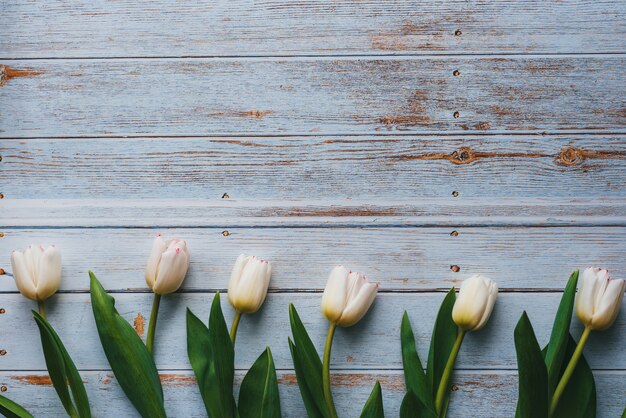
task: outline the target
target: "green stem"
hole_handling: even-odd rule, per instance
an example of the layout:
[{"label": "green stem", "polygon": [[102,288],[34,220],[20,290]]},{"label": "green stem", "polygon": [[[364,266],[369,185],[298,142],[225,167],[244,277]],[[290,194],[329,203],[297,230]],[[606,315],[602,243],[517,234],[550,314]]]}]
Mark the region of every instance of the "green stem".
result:
[{"label": "green stem", "polygon": [[331,418],[338,418],[331,391],[330,378],[330,362],[332,343],[334,334],[336,327],[336,323],[331,323],[328,332],[325,345],[323,361],[323,390],[327,408]]},{"label": "green stem", "polygon": [[39,314],[45,319],[47,319],[45,310],[44,301],[38,301],[38,306]]},{"label": "green stem", "polygon": [[161,298],[161,294],[154,293],[154,297],[152,307],[149,323],[146,345],[148,352],[153,353],[154,339],[157,320],[160,303]]},{"label": "green stem", "polygon": [[583,352],[584,347],[588,339],[591,332],[591,328],[586,326],[572,356],[556,388],[550,404],[550,410],[549,417],[553,416],[560,399],[565,389],[568,382],[572,375]]},{"label": "green stem", "polygon": [[238,327],[242,314],[241,312],[237,311],[236,310],[233,320],[230,332],[230,338],[234,347],[235,344],[237,331]]},{"label": "green stem", "polygon": [[437,392],[435,404],[437,416],[440,416],[446,396],[450,388],[449,389],[450,382],[454,367],[465,333],[465,331],[459,329],[451,352],[445,367]]}]

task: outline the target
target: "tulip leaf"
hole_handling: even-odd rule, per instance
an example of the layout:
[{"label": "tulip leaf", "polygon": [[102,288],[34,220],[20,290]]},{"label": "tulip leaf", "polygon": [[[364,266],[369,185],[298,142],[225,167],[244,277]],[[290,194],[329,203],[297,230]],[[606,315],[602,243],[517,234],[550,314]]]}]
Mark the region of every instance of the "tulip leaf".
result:
[{"label": "tulip leaf", "polygon": [[400,418],[438,418],[436,414],[433,410],[426,408],[413,391],[407,391],[403,399],[400,410]]},{"label": "tulip leaf", "polygon": [[377,381],[361,413],[360,418],[384,418],[384,413],[382,392],[380,383]]},{"label": "tulip leaf", "polygon": [[242,418],[281,418],[281,412],[278,384],[275,367],[270,348],[268,346],[265,351],[260,355],[253,365],[248,371],[242,382],[239,395],[239,416]]},{"label": "tulip leaf", "polygon": [[[455,288],[452,288],[445,297],[440,307],[433,330],[429,352],[426,376],[429,383],[433,399],[436,395],[444,370],[457,336],[457,327],[452,318],[452,311],[456,298]],[[447,393],[446,397],[450,396]]]},{"label": "tulip leaf", "polygon": [[290,323],[293,336],[292,350],[292,356],[293,360],[299,387],[308,412],[310,417],[328,417],[329,415],[324,398],[322,378],[322,363],[316,350],[303,324],[302,323],[294,305],[289,304]]},{"label": "tulip leaf", "polygon": [[403,367],[407,391],[412,391],[419,399],[421,404],[425,405],[434,413],[433,392],[430,383],[423,368],[422,363],[417,352],[415,339],[411,324],[406,311],[405,310],[401,324],[401,340]]},{"label": "tulip leaf", "polygon": [[1,414],[8,418],[33,418],[33,415],[28,412],[25,408],[13,401],[1,395],[0,396],[0,414]]},{"label": "tulip leaf", "polygon": [[549,406],[547,369],[531,323],[525,311],[519,320],[514,332],[514,337],[516,349],[518,366],[519,384],[518,413],[516,413],[516,417],[523,418],[547,418]]},{"label": "tulip leaf", "polygon": [[[594,376],[584,356],[581,356],[573,373],[559,401],[559,403],[554,413],[553,418],[595,418],[596,414],[596,393]],[[568,334],[568,343],[564,357],[565,361],[559,373],[559,380],[564,372],[566,367],[576,348],[576,343],[571,335]]]},{"label": "tulip leaf", "polygon": [[579,274],[578,269],[571,274],[561,299],[554,322],[550,339],[545,356],[545,361],[548,373],[548,381],[549,397],[551,398],[560,378],[563,360],[568,345],[569,333],[576,292],[576,288]]},{"label": "tulip leaf", "polygon": [[108,295],[93,273],[89,272],[91,280],[90,289],[93,312],[101,343],[112,370],[123,391],[142,417],[148,417],[152,418],[165,417],[164,402],[162,387],[154,360],[144,344],[131,325],[116,311],[114,298]]},{"label": "tulip leaf", "polygon": [[208,416],[216,418],[237,417],[237,410],[232,392],[234,379],[234,349],[221,308],[219,291],[214,297],[209,318],[209,325],[208,329],[188,308],[187,313],[187,345],[188,355],[198,383]]},{"label": "tulip leaf", "polygon": [[[59,336],[45,318],[35,311],[33,311],[34,318],[39,328],[44,355],[52,383],[67,412],[71,416],[76,415],[80,417],[91,417],[91,413],[88,398],[84,385],[75,365],[64,346]],[[67,388],[68,382],[75,405],[73,403]]]}]

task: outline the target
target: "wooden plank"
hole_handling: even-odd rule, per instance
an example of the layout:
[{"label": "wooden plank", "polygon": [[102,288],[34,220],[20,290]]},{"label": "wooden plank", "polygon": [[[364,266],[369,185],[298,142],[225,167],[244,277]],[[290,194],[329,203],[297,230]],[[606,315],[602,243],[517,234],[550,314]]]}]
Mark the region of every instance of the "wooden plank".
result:
[{"label": "wooden plank", "polygon": [[[385,293],[379,295],[367,316],[354,327],[338,330],[333,347],[333,368],[345,370],[378,369],[401,369],[399,334],[400,321],[404,310],[408,310],[413,326],[421,359],[426,359],[434,319],[444,294],[440,293],[401,294]],[[560,296],[556,293],[502,293],[487,327],[466,337],[457,364],[460,369],[476,370],[495,369],[516,370],[516,360],[512,330],[525,309],[532,320],[540,344],[547,344]],[[328,325],[320,310],[321,294],[299,293],[269,294],[263,308],[256,315],[244,317],[239,329],[236,367],[246,369],[258,356],[258,351],[267,346],[271,347],[277,368],[288,369],[292,365],[286,338],[290,335],[288,304],[293,301],[318,350],[322,349]],[[96,332],[88,294],[59,294],[47,302],[48,318],[63,339],[78,368],[90,370],[103,370],[109,368]],[[45,364],[40,351],[39,334],[30,312],[37,304],[16,294],[1,294],[0,305],[6,312],[0,316],[1,348],[7,353],[0,357],[0,370],[45,370]],[[155,348],[157,366],[165,370],[189,368],[186,350],[185,307],[189,308],[201,318],[208,318],[209,307],[213,294],[173,294],[162,299]],[[626,357],[622,354],[626,339],[626,315],[623,311],[609,330],[593,334],[585,348],[585,355],[593,369],[626,369]],[[114,294],[120,314],[146,332],[152,298],[152,294]],[[583,332],[579,320],[573,319],[572,334],[578,337]],[[232,309],[223,297],[226,321],[231,322]],[[109,277],[103,272],[100,276],[106,286]]]},{"label": "wooden plank", "polygon": [[116,199],[161,197],[171,199],[218,198],[226,194],[233,199],[326,199],[336,201],[340,199],[418,199],[448,196],[455,190],[461,197],[504,198],[514,196],[568,198],[586,196],[591,200],[595,197],[626,196],[626,136],[620,135],[511,136],[480,136],[302,137],[186,138],[130,138],[115,139],[89,138],[57,140],[49,139],[6,139],[0,143],[2,191],[6,199]]},{"label": "wooden plank", "polygon": [[[10,61],[10,67],[2,67],[4,86],[0,88],[0,102],[7,104],[0,115],[0,133],[1,137],[138,136],[265,134],[361,134],[403,132],[412,134],[441,132],[454,133],[488,132],[605,131],[624,132],[626,77],[621,69],[626,63],[624,55],[586,56],[559,56],[446,57],[312,58],[275,59],[263,58],[138,60],[134,59]],[[461,76],[453,76],[453,70],[460,70]]]},{"label": "wooden plank", "polygon": [[[470,228],[431,228],[238,228],[229,230],[229,236],[222,235],[223,229],[210,228],[168,229],[5,229],[0,240],[0,268],[10,271],[10,252],[16,249],[23,249],[32,244],[55,244],[63,254],[63,291],[87,291],[89,287],[86,272],[91,269],[102,275],[107,289],[117,291],[149,291],[143,277],[153,238],[158,232],[166,236],[186,239],[192,252],[191,268],[181,291],[195,292],[225,289],[233,263],[241,252],[260,255],[272,261],[274,268],[271,291],[322,291],[330,269],[335,265],[344,264],[354,270],[366,272],[370,278],[381,284],[381,291],[408,292],[450,288],[469,275],[477,273],[484,274],[498,281],[501,289],[512,291],[533,289],[562,290],[571,270],[597,264],[609,269],[617,277],[626,276],[623,256],[626,252],[626,227],[544,227],[524,228],[510,227]],[[16,290],[12,279],[5,277],[0,280],[0,291],[9,292]]]},{"label": "wooden plank", "polygon": [[[501,417],[514,415],[517,392],[517,378],[514,372],[503,371],[479,372],[460,371],[456,373],[454,379],[455,389],[452,393],[449,411],[450,416],[465,416],[466,411],[472,410],[472,417]],[[386,416],[398,416],[404,392],[404,379],[399,371],[382,370],[371,372],[332,373],[333,393],[338,411],[342,416],[358,416],[376,380],[380,381],[383,391],[383,400]],[[27,407],[35,416],[66,417],[65,413],[45,372],[0,372],[0,382],[8,388],[5,395]],[[192,371],[163,371],[161,377],[164,391],[166,410],[169,417],[204,417],[206,414]],[[81,375],[85,383],[94,416],[107,416],[114,410],[117,416],[133,417],[137,415],[117,384],[111,372],[97,371],[82,371]],[[596,371],[594,374],[598,399],[597,418],[614,418],[621,414],[626,393],[626,377],[623,371]],[[284,417],[302,417],[306,415],[294,374],[290,371],[278,371],[282,411]],[[244,372],[237,372],[235,383],[236,395]],[[37,397],[31,395],[36,391]]]},{"label": "wooden plank", "polygon": [[72,228],[83,227],[141,228],[195,227],[229,229],[243,227],[413,227],[512,226],[626,226],[626,206],[624,198],[612,198],[590,199],[584,196],[572,199],[554,198],[527,198],[519,197],[484,200],[480,198],[457,198],[453,192],[449,197],[425,199],[362,200],[358,199],[310,200],[295,200],[279,201],[259,199],[248,200],[226,199],[114,199],[3,199],[0,227],[4,229],[15,227],[55,227]]},{"label": "wooden plank", "polygon": [[4,58],[71,57],[172,56],[342,54],[433,54],[456,53],[535,53],[539,52],[570,53],[625,52],[622,36],[625,31],[626,10],[622,1],[521,2],[493,1],[428,1],[397,0],[392,2],[364,1],[318,1],[314,2],[294,1],[233,2],[227,0],[215,1],[201,6],[194,2],[158,0],[146,5],[138,5],[130,0],[110,2],[89,2],[73,5],[57,0],[43,4],[14,1],[2,3],[3,24],[0,30],[0,50]]}]

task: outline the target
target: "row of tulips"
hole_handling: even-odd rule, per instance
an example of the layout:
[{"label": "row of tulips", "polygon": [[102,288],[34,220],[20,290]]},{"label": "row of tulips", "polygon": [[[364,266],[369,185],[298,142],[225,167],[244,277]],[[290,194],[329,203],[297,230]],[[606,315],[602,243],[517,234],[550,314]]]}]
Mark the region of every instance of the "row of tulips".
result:
[{"label": "row of tulips", "polygon": [[[567,417],[595,417],[596,396],[593,375],[582,353],[591,332],[609,328],[616,319],[626,287],[626,281],[610,279],[607,270],[589,268],[583,271],[577,296],[578,272],[573,273],[565,288],[555,319],[549,344],[542,350],[539,346],[529,319],[524,312],[514,332],[519,374],[519,395],[516,418]],[[228,285],[228,300],[236,312],[229,330],[222,314],[219,292],[215,295],[207,325],[187,309],[187,341],[188,355],[209,417],[281,417],[277,377],[271,352],[268,346],[249,369],[240,386],[238,401],[233,397],[235,344],[238,326],[244,314],[254,314],[265,300],[272,272],[270,261],[242,254],[236,261]],[[128,322],[117,313],[114,301],[91,272],[91,298],[94,316],[103,349],[120,386],[142,417],[165,417],[163,393],[153,356],[160,298],[179,289],[186,275],[190,261],[190,253],[185,240],[166,240],[160,235],[155,239],[146,269],[145,280],[155,294],[145,346]],[[479,330],[487,324],[496,302],[499,286],[492,280],[476,274],[463,282],[458,293],[452,288],[444,298],[435,321],[426,368],[419,357],[408,313],[404,313],[401,324],[401,348],[407,390],[399,412],[401,417],[444,418],[447,413],[454,365],[466,333]],[[330,377],[331,348],[336,328],[353,326],[367,313],[378,292],[378,284],[370,283],[363,274],[338,266],[331,271],[321,302],[322,313],[330,323],[321,359],[294,306],[289,306],[292,337],[288,341],[303,402],[309,417],[334,418],[338,416],[333,399]],[[14,251],[11,257],[13,275],[18,289],[25,296],[38,302],[39,310],[32,313],[40,331],[43,352],[52,383],[67,414],[72,417],[91,417],[90,405],[81,377],[60,338],[46,319],[44,301],[58,290],[61,280],[61,255],[56,247],[29,246],[24,252]],[[361,413],[361,417],[384,417],[381,385],[377,382]],[[0,412],[9,417],[32,417],[25,408],[0,395]],[[573,309],[585,327],[577,343],[569,332]]]}]

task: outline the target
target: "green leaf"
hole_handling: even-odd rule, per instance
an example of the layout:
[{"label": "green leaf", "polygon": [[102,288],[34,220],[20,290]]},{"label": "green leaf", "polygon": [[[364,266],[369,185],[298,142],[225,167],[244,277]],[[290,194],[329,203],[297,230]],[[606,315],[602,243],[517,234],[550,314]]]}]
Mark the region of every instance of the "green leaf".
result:
[{"label": "green leaf", "polygon": [[1,395],[0,396],[0,413],[9,418],[35,418],[29,412],[20,405],[13,401]]},{"label": "green leaf", "polygon": [[457,336],[457,327],[452,318],[452,311],[456,298],[455,288],[452,288],[447,294],[440,307],[433,330],[429,352],[426,376],[431,388],[433,400],[439,386],[444,370]]},{"label": "green leaf", "polygon": [[[41,337],[42,345],[51,380],[65,408],[69,415],[76,414],[80,417],[91,417],[91,413],[88,398],[84,385],[75,365],[64,346],[60,338],[51,325],[37,312],[33,311],[34,318],[39,328]],[[75,405],[71,402],[67,388],[68,381]],[[69,400],[69,404],[64,403]]]},{"label": "green leaf", "polygon": [[400,412],[400,418],[438,418],[435,412],[425,407],[423,403],[420,401],[415,393],[411,391],[407,391],[401,405]]},{"label": "green leaf", "polygon": [[412,391],[419,399],[422,404],[427,406],[434,413],[433,392],[417,352],[415,339],[411,324],[406,311],[405,310],[401,324],[401,338],[402,356],[405,380],[407,391]]},{"label": "green leaf", "polygon": [[549,398],[551,398],[560,378],[563,360],[568,345],[569,333],[574,303],[579,272],[576,269],[571,275],[566,286],[561,299],[555,318],[549,343],[548,344],[545,358],[548,374],[548,382]]},{"label": "green leaf", "polygon": [[296,377],[302,398],[309,417],[314,418],[324,418],[324,410],[320,410],[306,382],[306,377],[299,357],[296,351],[295,345],[290,337],[288,339],[291,355],[293,360]]},{"label": "green leaf", "polygon": [[280,418],[281,414],[279,392],[275,367],[270,349],[268,346],[265,351],[261,354],[247,373],[242,382],[240,390],[238,403],[240,417],[245,418]]},{"label": "green leaf", "polygon": [[207,413],[210,417],[223,418],[238,416],[233,394],[234,368],[234,350],[220,304],[220,296],[218,291],[214,297],[211,309],[208,328],[187,308],[187,345],[188,355],[197,380]]},{"label": "green leaf", "polygon": [[384,413],[382,393],[381,387],[379,381],[377,381],[364,407],[360,416],[362,418],[384,418]]},{"label": "green leaf", "polygon": [[[595,382],[593,374],[583,355],[581,357],[559,401],[559,403],[554,413],[553,418],[594,418],[596,415],[596,399]],[[559,374],[559,380],[563,373],[568,363],[576,348],[576,343],[572,336],[568,334],[568,344],[565,351],[564,362]]]},{"label": "green leaf", "polygon": [[116,311],[114,298],[107,294],[93,273],[89,272],[91,282],[90,287],[92,308],[101,343],[112,370],[125,394],[142,417],[148,417],[152,418],[165,417],[164,402],[161,384],[154,360],[144,344],[131,325]]},{"label": "green leaf", "polygon": [[[307,408],[310,416],[316,416],[315,411],[323,417],[327,417],[330,415],[326,406],[323,393],[322,372],[322,363],[316,350],[304,326],[301,321],[293,304],[289,304],[290,323],[294,341],[292,353],[295,369],[300,368],[301,373],[296,373],[303,400],[308,396],[315,406],[314,414]],[[303,385],[306,386],[307,392],[303,391]]]},{"label": "green leaf", "polygon": [[519,383],[518,413],[515,414],[521,418],[547,418],[549,407],[547,369],[532,326],[525,311],[519,320],[514,332],[514,337],[516,349],[518,366]]}]

